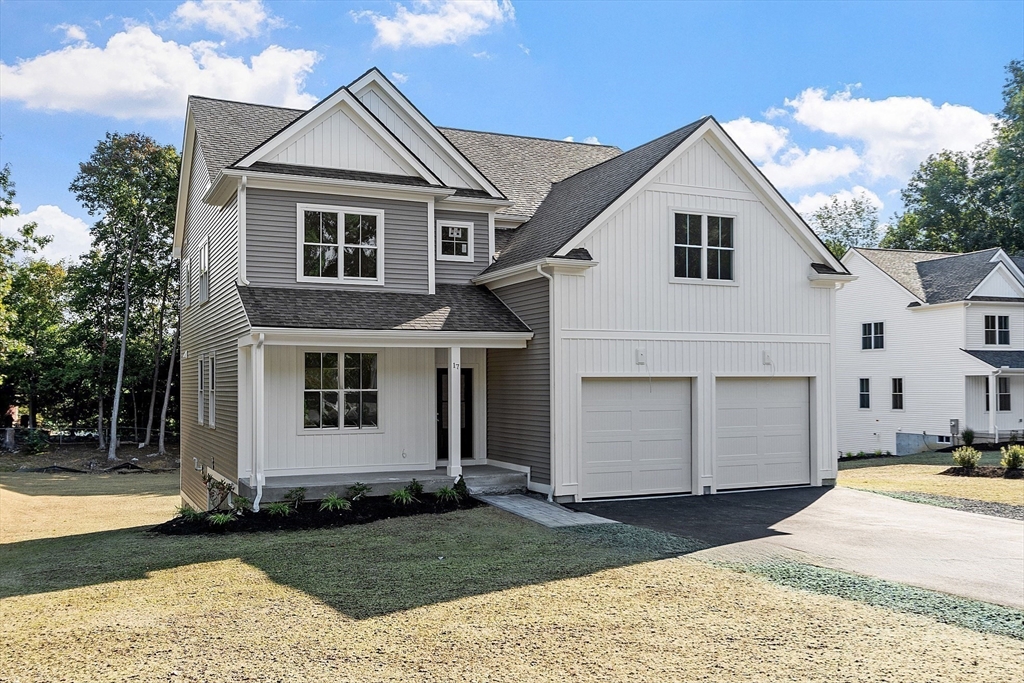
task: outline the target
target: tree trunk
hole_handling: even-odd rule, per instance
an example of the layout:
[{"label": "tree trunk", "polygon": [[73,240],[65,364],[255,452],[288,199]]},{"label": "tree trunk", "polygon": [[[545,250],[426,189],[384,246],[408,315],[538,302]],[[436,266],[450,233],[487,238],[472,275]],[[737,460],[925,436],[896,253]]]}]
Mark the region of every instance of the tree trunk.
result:
[{"label": "tree trunk", "polygon": [[179,331],[176,329],[172,344],[171,355],[161,412],[158,442],[158,454],[165,454],[165,436],[166,420],[171,392],[172,382],[179,341]]},{"label": "tree trunk", "polygon": [[114,275],[115,269],[111,269],[111,276],[108,286],[106,299],[100,312],[101,318],[101,334],[100,357],[97,379],[98,399],[98,427],[97,431],[99,441],[98,450],[106,450],[106,445],[103,418],[105,411],[105,393],[103,387],[103,373],[105,368],[106,352],[108,344],[109,320],[108,315],[112,293],[114,286]]},{"label": "tree trunk", "polygon": [[117,437],[117,425],[123,381],[126,355],[127,338],[130,313],[130,296],[131,270],[139,239],[138,232],[136,232],[125,268],[123,287],[124,299],[124,306],[122,330],[118,370],[112,409],[107,461],[116,461]]},{"label": "tree trunk", "polygon": [[164,326],[164,321],[167,298],[167,292],[172,272],[173,261],[168,264],[165,276],[156,332],[155,349],[150,401],[149,406],[145,438],[143,442],[139,444],[139,449],[150,446],[153,425],[160,366]]}]

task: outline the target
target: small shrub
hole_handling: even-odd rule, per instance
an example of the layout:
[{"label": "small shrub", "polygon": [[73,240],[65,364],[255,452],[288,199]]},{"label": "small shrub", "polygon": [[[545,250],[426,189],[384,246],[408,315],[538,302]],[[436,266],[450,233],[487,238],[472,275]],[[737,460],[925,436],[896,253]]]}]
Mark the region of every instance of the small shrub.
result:
[{"label": "small shrub", "polygon": [[241,515],[252,511],[252,503],[249,498],[242,496],[234,496],[231,507],[236,514]]},{"label": "small shrub", "polygon": [[1024,468],[1024,445],[1011,445],[1001,449],[1002,458],[1001,459],[1001,466],[1009,470],[1018,470]]},{"label": "small shrub", "polygon": [[297,487],[289,490],[284,496],[284,500],[291,503],[296,509],[305,499],[305,495],[308,490],[304,487]]},{"label": "small shrub", "polygon": [[458,479],[454,485],[454,490],[458,493],[460,497],[467,497],[469,494],[468,488],[462,475],[460,475]]},{"label": "small shrub", "polygon": [[424,490],[422,483],[418,482],[414,477],[406,487],[406,488],[413,496],[417,496],[422,494]]},{"label": "small shrub", "polygon": [[339,512],[346,511],[351,509],[351,503],[346,499],[333,492],[326,495],[320,502],[319,511]]},{"label": "small shrub", "polygon": [[267,511],[270,516],[287,516],[293,514],[296,510],[289,503],[281,501],[283,502],[274,502],[267,505]]},{"label": "small shrub", "polygon": [[965,429],[962,433],[962,438],[965,445],[969,447],[972,446],[975,438],[975,432],[970,429]]},{"label": "small shrub", "polygon": [[203,480],[207,488],[210,495],[210,500],[213,501],[210,509],[219,509],[234,492],[234,485],[227,481],[222,481],[213,477],[209,474],[205,474]]},{"label": "small shrub", "polygon": [[443,486],[438,489],[435,494],[437,501],[444,503],[455,503],[459,501],[461,497],[459,493],[454,488],[446,486]]},{"label": "small shrub", "polygon": [[981,457],[981,452],[969,446],[963,446],[954,450],[952,455],[954,463],[958,466],[966,470],[971,470],[976,467]]},{"label": "small shrub", "polygon": [[882,456],[883,453],[881,449],[876,449],[874,453],[875,456]]},{"label": "small shrub", "polygon": [[24,445],[26,452],[30,455],[37,455],[48,451],[50,445],[47,436],[41,431],[37,429],[33,429],[28,432]]},{"label": "small shrub", "polygon": [[848,458],[853,458],[854,456],[853,452],[846,452],[845,457]]},{"label": "small shrub", "polygon": [[364,497],[372,491],[372,487],[366,484],[357,481],[356,483],[348,488],[348,499],[352,501],[356,501]]},{"label": "small shrub", "polygon": [[408,505],[418,501],[408,489],[407,487],[393,491],[390,495],[391,502],[397,505]]},{"label": "small shrub", "polygon": [[894,456],[890,450],[886,450],[885,452],[885,456],[890,457]]},{"label": "small shrub", "polygon": [[191,522],[196,522],[200,521],[205,517],[205,513],[196,510],[187,504],[183,504],[176,509],[176,516],[181,518],[186,521]]},{"label": "small shrub", "polygon": [[865,457],[866,455],[867,454],[863,451],[860,451],[857,453],[857,457]]},{"label": "small shrub", "polygon": [[235,515],[225,512],[211,513],[207,518],[207,520],[211,525],[221,527],[235,520]]}]

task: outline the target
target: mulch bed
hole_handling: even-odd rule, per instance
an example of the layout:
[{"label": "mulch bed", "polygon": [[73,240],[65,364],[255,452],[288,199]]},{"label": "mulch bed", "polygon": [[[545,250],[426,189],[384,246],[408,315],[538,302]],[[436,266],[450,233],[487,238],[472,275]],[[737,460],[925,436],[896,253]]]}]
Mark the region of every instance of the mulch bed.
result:
[{"label": "mulch bed", "polygon": [[940,472],[941,475],[970,477],[996,478],[1017,479],[1024,478],[1024,470],[1018,469],[1009,469],[1001,467],[989,466],[977,466],[970,469],[954,466]]},{"label": "mulch bed", "polygon": [[418,501],[407,504],[396,504],[388,497],[377,496],[360,498],[352,502],[350,511],[320,511],[318,501],[300,503],[293,513],[287,516],[270,514],[265,504],[258,513],[250,512],[236,516],[233,521],[223,525],[213,525],[205,518],[194,520],[178,517],[154,527],[151,532],[170,535],[218,534],[222,533],[317,529],[369,523],[390,518],[403,517],[426,514],[440,514],[479,507],[485,504],[465,495],[455,502],[442,502],[430,493],[418,494]]}]

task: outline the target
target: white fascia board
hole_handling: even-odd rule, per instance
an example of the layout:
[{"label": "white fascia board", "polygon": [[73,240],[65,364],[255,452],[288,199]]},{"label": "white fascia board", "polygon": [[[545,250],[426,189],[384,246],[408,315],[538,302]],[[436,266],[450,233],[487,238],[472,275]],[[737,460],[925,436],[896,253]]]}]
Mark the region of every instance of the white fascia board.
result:
[{"label": "white fascia board", "polygon": [[1024,285],[1024,271],[1022,271],[1004,250],[1000,248],[989,262],[994,262],[998,261],[1004,264],[1007,268],[1022,285]]},{"label": "white fascia board", "polygon": [[347,346],[363,346],[433,348],[456,346],[467,348],[525,348],[529,340],[533,338],[533,332],[476,332],[405,330],[365,330],[361,329],[337,330],[274,328],[252,328],[252,337],[264,334],[264,343],[268,345]]},{"label": "white fascia board", "polygon": [[1016,289],[1020,292],[1020,296],[1024,297],[1024,281],[1019,280],[1013,272],[1007,267],[1005,262],[998,258],[998,254],[991,260],[997,262],[996,266],[971,292],[966,298],[969,299],[977,295],[977,292],[985,286],[988,281],[999,276],[1002,271],[1005,271],[1016,284]]},{"label": "white fascia board", "polygon": [[401,186],[385,183],[369,182],[330,178],[324,178],[252,171],[248,169],[226,168],[219,173],[217,179],[203,199],[211,205],[223,205],[231,196],[237,187],[237,178],[246,177],[248,188],[279,189],[294,191],[315,191],[332,194],[402,199],[412,201],[425,201],[429,198],[441,199],[449,197],[455,190],[451,188],[411,186]]},{"label": "white fascia board", "polygon": [[[459,204],[464,206],[451,207],[451,210],[467,210],[467,205],[473,209],[494,209],[510,205],[513,203],[509,200],[489,198],[482,198],[462,197],[452,194],[443,200],[445,204]],[[440,208],[449,208],[441,206]]]},{"label": "white fascia board", "polygon": [[346,88],[342,87],[291,123],[282,130],[259,146],[234,165],[238,167],[248,167],[253,163],[278,152],[303,134],[309,128],[316,125],[322,118],[329,115],[336,106],[343,105],[354,115],[354,119],[364,125],[377,136],[382,143],[393,152],[414,172],[433,185],[444,186],[439,178],[422,162],[381,122]]},{"label": "white fascia board", "polygon": [[584,261],[584,260],[553,257],[546,257],[484,275],[479,275],[472,279],[473,283],[479,285],[487,285],[493,288],[509,284],[506,280],[514,279],[519,282],[541,276],[537,271],[538,266],[553,268],[563,272],[581,273],[599,264],[597,260]]},{"label": "white fascia board", "polygon": [[186,114],[186,123],[183,141],[178,193],[176,205],[175,225],[172,249],[172,257],[178,260],[181,256],[187,210],[187,205],[194,152],[195,130],[190,105]]},{"label": "white fascia board", "polygon": [[503,197],[503,193],[486,178],[445,136],[441,134],[431,122],[375,67],[347,87],[358,94],[371,85],[376,85],[411,120],[467,174],[494,197]]},{"label": "white fascia board", "polygon": [[529,216],[506,214],[496,214],[495,219],[496,227],[500,229],[514,229],[518,227],[529,220]]},{"label": "white fascia board", "polygon": [[830,287],[840,283],[847,283],[857,280],[859,276],[844,274],[824,274],[818,273],[812,269],[812,271],[807,278],[814,287]]}]

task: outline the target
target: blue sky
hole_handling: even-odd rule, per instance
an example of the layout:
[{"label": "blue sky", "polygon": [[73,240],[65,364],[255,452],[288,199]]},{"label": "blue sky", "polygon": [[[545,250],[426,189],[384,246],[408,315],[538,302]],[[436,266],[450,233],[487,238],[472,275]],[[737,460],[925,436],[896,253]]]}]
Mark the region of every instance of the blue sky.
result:
[{"label": "blue sky", "polygon": [[78,167],[106,131],[142,131],[165,143],[180,145],[187,93],[304,107],[375,65],[393,77],[409,98],[438,125],[556,138],[594,139],[626,149],[712,113],[800,210],[809,212],[830,194],[866,193],[887,217],[900,208],[898,191],[922,158],[943,148],[970,149],[990,134],[991,115],[1000,109],[1005,64],[1024,57],[1024,2],[706,3],[525,2],[520,0],[400,2],[261,2],[257,0],[150,2],[32,2],[1,0],[0,13],[0,163],[11,164],[22,212],[59,237],[49,255],[71,256],[86,246],[89,217],[66,190]]}]

